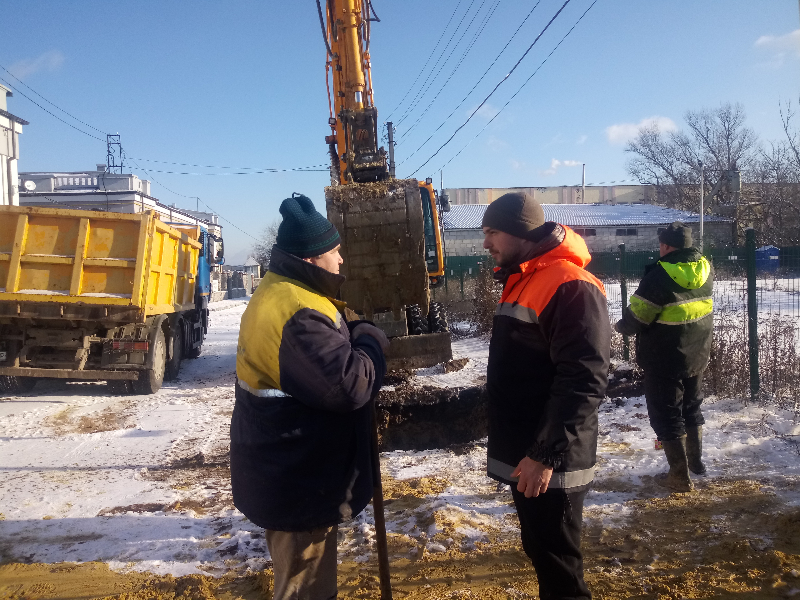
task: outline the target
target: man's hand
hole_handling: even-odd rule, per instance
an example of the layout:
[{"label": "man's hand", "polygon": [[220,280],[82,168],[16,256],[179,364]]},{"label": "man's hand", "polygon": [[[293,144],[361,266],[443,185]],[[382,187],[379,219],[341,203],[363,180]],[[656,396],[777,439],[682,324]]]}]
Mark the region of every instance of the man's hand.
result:
[{"label": "man's hand", "polygon": [[383,331],[374,325],[365,322],[363,323],[357,323],[353,328],[351,334],[351,339],[354,341],[362,335],[369,335],[377,340],[383,352],[385,353],[389,346],[389,340]]},{"label": "man's hand", "polygon": [[520,477],[517,486],[517,490],[525,495],[525,497],[535,497],[546,492],[553,472],[552,467],[548,467],[543,464],[525,456],[519,463],[517,467],[512,474],[512,477]]}]

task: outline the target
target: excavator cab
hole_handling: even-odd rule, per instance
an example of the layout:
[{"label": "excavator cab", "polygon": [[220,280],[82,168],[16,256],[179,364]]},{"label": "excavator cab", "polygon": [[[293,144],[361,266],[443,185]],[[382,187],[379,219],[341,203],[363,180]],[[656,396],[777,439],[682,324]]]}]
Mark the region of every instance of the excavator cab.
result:
[{"label": "excavator cab", "polygon": [[444,261],[442,239],[440,223],[437,207],[437,197],[430,178],[424,182],[420,181],[419,186],[423,215],[424,239],[424,247],[425,259],[431,287],[436,287],[443,282],[444,268]]}]

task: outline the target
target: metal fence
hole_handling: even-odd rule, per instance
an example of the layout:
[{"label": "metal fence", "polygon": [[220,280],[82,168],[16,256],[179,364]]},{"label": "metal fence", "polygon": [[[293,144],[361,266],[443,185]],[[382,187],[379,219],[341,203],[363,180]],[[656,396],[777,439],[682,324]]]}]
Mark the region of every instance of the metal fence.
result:
[{"label": "metal fence", "polygon": [[[800,339],[800,247],[775,248],[771,246],[756,249],[754,231],[749,229],[745,247],[712,247],[703,252],[715,268],[714,303],[714,317],[715,327],[711,361],[706,381],[711,393],[730,394],[752,399],[776,399],[800,407],[800,353],[796,350]],[[587,269],[602,281],[606,289],[610,319],[616,322],[638,286],[647,266],[656,263],[659,258],[658,252],[627,252],[622,244],[616,252],[594,253]],[[444,286],[433,292],[453,300],[471,300],[472,284],[480,269],[493,266],[492,258],[485,256],[447,257]],[[612,350],[621,360],[634,360],[634,341],[618,337]]]}]

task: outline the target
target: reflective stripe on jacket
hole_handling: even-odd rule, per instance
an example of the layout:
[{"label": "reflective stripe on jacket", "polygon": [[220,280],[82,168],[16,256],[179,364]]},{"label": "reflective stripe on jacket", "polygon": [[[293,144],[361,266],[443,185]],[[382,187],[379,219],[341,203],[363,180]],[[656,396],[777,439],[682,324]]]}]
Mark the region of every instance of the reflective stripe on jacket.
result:
[{"label": "reflective stripe on jacket", "polygon": [[598,431],[597,410],[606,390],[610,345],[610,326],[603,284],[584,269],[591,259],[585,241],[567,227],[557,225],[552,235],[563,235],[560,245],[522,264],[508,278],[494,318],[487,375],[487,389],[489,400],[489,433],[487,471],[489,476],[506,483],[516,481],[510,475],[524,456],[554,466],[550,487],[574,488],[589,484],[593,479]]},{"label": "reflective stripe on jacket", "polygon": [[673,251],[648,267],[644,276],[617,326],[617,330],[628,335],[637,334],[636,352],[638,364],[644,369],[669,377],[694,377],[704,370],[709,360],[713,326],[713,266],[694,247]]}]

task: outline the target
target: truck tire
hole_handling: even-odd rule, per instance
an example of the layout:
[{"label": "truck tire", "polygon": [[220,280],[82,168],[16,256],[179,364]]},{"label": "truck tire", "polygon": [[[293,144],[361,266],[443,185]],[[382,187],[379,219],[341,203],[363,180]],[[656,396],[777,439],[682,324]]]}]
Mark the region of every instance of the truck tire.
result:
[{"label": "truck tire", "polygon": [[184,338],[183,327],[183,321],[179,319],[175,328],[172,332],[173,343],[172,352],[172,356],[167,360],[165,378],[171,382],[177,378],[183,356],[183,342]]},{"label": "truck tire", "polygon": [[432,302],[430,308],[428,317],[429,333],[442,333],[448,331],[448,324],[444,307],[440,302]]},{"label": "truck tire", "polygon": [[160,328],[155,338],[153,349],[153,364],[152,369],[143,370],[139,374],[139,379],[131,382],[134,393],[144,395],[156,393],[161,387],[163,383],[166,367],[166,343],[163,329]]},{"label": "truck tire", "polygon": [[202,344],[194,348],[186,351],[186,357],[190,359],[194,359],[199,357],[201,355],[202,349]]},{"label": "truck tire", "polygon": [[108,390],[110,395],[127,395],[131,393],[131,382],[128,380],[108,380],[107,383]]},{"label": "truck tire", "polygon": [[17,393],[25,393],[32,390],[39,378],[28,377],[8,376],[2,376],[0,379],[0,392]]}]

